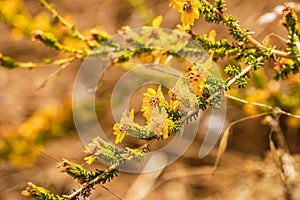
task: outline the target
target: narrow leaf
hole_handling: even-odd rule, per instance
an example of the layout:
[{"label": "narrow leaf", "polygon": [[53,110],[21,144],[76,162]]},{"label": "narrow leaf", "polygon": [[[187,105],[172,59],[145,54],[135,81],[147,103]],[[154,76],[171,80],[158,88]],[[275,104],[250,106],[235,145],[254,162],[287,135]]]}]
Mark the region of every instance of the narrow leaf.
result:
[{"label": "narrow leaf", "polygon": [[225,130],[225,131],[220,142],[219,146],[216,160],[213,168],[213,172],[215,171],[219,163],[222,156],[225,152],[227,147],[228,141],[231,125]]},{"label": "narrow leaf", "polygon": [[65,70],[68,65],[68,63],[61,65],[61,67],[57,70],[55,71],[51,74],[38,86],[37,91],[41,90],[42,89],[47,86],[50,82],[54,81],[62,72],[63,71]]},{"label": "narrow leaf", "polygon": [[271,134],[269,138],[269,143],[271,154],[276,165],[280,170],[281,163],[280,165],[280,159],[277,152],[274,142],[272,141]]}]

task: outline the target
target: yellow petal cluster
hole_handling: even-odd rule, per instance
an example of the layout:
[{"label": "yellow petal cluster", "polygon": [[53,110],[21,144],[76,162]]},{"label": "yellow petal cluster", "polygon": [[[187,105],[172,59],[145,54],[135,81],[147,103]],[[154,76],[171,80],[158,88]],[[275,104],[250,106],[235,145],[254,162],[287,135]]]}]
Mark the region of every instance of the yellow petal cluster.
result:
[{"label": "yellow petal cluster", "polygon": [[144,97],[141,111],[143,112],[143,116],[148,120],[150,119],[150,115],[149,113],[152,108],[158,105],[162,107],[165,102],[165,99],[161,90],[161,86],[159,86],[157,90],[157,91],[151,88],[148,88],[147,93],[144,93]]},{"label": "yellow petal cluster", "polygon": [[200,15],[199,9],[200,7],[200,2],[197,0],[171,0],[169,6],[173,7],[173,8],[181,13],[181,20],[182,24],[185,29],[189,30],[194,24],[195,19],[198,19]]},{"label": "yellow petal cluster", "polygon": [[129,117],[127,116],[127,112],[123,113],[123,115],[121,119],[121,122],[119,123],[114,124],[113,129],[114,130],[113,134],[116,135],[115,144],[122,142],[123,138],[124,139],[127,132],[126,131],[131,128],[131,123],[133,123],[134,117],[134,110],[133,108],[130,112]]}]

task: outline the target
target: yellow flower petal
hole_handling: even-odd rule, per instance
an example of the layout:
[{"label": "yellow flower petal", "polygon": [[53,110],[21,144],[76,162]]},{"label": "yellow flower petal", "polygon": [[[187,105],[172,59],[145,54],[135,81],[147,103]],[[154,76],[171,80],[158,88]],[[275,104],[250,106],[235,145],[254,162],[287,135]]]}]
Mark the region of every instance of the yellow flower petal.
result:
[{"label": "yellow flower petal", "polygon": [[159,28],[162,22],[163,18],[160,14],[159,16],[155,17],[152,21],[152,26],[156,28]]},{"label": "yellow flower petal", "polygon": [[155,95],[156,93],[156,91],[152,88],[148,88],[147,91],[148,92],[144,94],[147,96]]},{"label": "yellow flower petal", "polygon": [[117,134],[115,141],[116,144],[123,142],[122,141],[125,137],[126,133],[124,132],[119,132],[119,134]]},{"label": "yellow flower petal", "polygon": [[177,110],[180,104],[178,100],[172,100],[170,103],[170,107],[174,109],[172,110]]},{"label": "yellow flower petal", "polygon": [[134,110],[133,108],[130,112],[130,118],[133,122],[134,118]]},{"label": "yellow flower petal", "polygon": [[84,160],[85,160],[87,164],[91,165],[96,159],[96,157],[92,155],[89,156],[84,158]]},{"label": "yellow flower petal", "polygon": [[120,130],[119,125],[117,122],[115,125],[114,123],[113,130],[116,131]]},{"label": "yellow flower petal", "polygon": [[163,132],[163,139],[167,139],[169,135],[168,134],[168,130],[165,128]]},{"label": "yellow flower petal", "polygon": [[183,8],[183,7],[185,0],[170,0],[169,6],[174,8],[176,10],[180,12]]}]

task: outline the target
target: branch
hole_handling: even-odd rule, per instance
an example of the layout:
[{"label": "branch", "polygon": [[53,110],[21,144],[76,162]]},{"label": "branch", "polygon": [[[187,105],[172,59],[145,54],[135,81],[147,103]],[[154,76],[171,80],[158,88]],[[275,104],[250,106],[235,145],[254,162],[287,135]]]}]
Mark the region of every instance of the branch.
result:
[{"label": "branch", "polygon": [[[85,190],[89,189],[90,188],[94,188],[92,187],[100,183],[102,186],[101,180],[102,178],[112,172],[112,171],[117,169],[120,165],[121,164],[114,164],[107,169],[100,175],[96,177],[92,180],[83,184],[81,187],[66,197],[69,200],[71,200],[76,197],[82,195],[80,194],[84,194]],[[131,160],[133,157],[129,152],[125,157],[124,155],[124,160],[127,161]]]},{"label": "branch", "polygon": [[295,163],[294,158],[290,155],[289,151],[288,146],[283,133],[280,126],[279,127],[278,120],[279,116],[278,114],[276,121],[273,117],[269,116],[268,116],[264,118],[263,122],[271,127],[271,130],[269,138],[271,152],[275,163],[280,172],[280,176],[284,187],[285,189],[285,199],[288,200],[293,200],[293,193],[296,182],[297,176],[297,172],[295,168]]},{"label": "branch", "polygon": [[[250,35],[242,29],[236,24],[234,27],[240,30],[240,31],[246,39],[256,47],[258,48],[262,48],[266,49],[267,47],[265,46],[260,42],[255,39]],[[277,55],[281,57],[290,58],[291,58],[286,52],[274,49],[272,49],[270,53],[273,55]],[[214,7],[213,10],[216,14],[220,16],[224,24],[226,24],[228,20],[227,16],[225,15]],[[205,0],[200,0],[204,3],[209,6],[212,6],[209,2]]]},{"label": "branch", "polygon": [[58,19],[65,27],[71,31],[72,31],[74,39],[75,38],[77,38],[83,41],[87,41],[86,40],[85,36],[80,33],[75,26],[76,25],[71,24],[55,10],[52,5],[51,5],[45,0],[40,0],[41,5],[51,12],[54,18]]},{"label": "branch", "polygon": [[2,55],[0,52],[0,66],[2,66],[5,68],[11,69],[16,68],[26,68],[31,69],[37,67],[43,67],[51,65],[56,65],[60,66],[71,63],[72,62],[78,58],[74,56],[71,56],[67,58],[63,58],[51,61],[50,59],[45,59],[45,61],[43,62],[35,62],[37,63],[31,62],[23,62],[17,61],[12,58],[8,56]]},{"label": "branch", "polygon": [[[252,68],[251,64],[250,66],[249,64],[247,67],[242,70],[242,72],[235,76],[231,79],[228,81],[227,86],[228,87],[229,87],[235,83],[240,77],[242,77],[248,73],[249,73]],[[260,62],[262,59],[259,59]]]}]

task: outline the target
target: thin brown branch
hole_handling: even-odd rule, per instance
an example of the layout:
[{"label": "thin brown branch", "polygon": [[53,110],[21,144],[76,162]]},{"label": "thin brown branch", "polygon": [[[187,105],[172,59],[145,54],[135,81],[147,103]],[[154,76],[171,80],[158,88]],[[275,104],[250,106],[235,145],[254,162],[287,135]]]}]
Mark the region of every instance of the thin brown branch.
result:
[{"label": "thin brown branch", "polygon": [[121,198],[117,195],[114,193],[108,188],[103,185],[101,185],[102,188],[107,191],[118,199],[121,200]]},{"label": "thin brown branch", "polygon": [[44,88],[51,82],[55,80],[69,65],[69,63],[64,63],[66,64],[61,65],[59,69],[55,71],[51,74],[39,85],[37,89],[38,91]]},{"label": "thin brown branch", "polygon": [[276,121],[272,116],[267,116],[263,121],[263,122],[271,127],[271,130],[269,139],[270,143],[270,147],[273,158],[276,165],[279,170],[281,179],[285,190],[285,199],[288,200],[293,200],[293,194],[296,182],[297,177],[297,173],[295,167],[295,163],[294,158],[290,155],[287,142],[284,135],[278,122],[278,116]]}]

